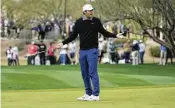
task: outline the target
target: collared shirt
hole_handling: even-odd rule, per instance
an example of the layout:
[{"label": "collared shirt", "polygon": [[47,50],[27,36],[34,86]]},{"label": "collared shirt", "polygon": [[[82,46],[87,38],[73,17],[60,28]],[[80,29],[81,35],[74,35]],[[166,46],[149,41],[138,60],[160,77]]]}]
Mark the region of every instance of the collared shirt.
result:
[{"label": "collared shirt", "polygon": [[48,55],[50,56],[54,56],[55,47],[54,46],[50,46],[48,50]]},{"label": "collared shirt", "polygon": [[6,52],[7,58],[10,58],[11,60],[12,56],[12,49],[8,49]]},{"label": "collared shirt", "polygon": [[84,14],[82,18],[84,20],[92,20],[93,18],[94,17],[87,18]]},{"label": "collared shirt", "polygon": [[28,53],[31,54],[36,54],[38,50],[38,47],[36,45],[30,44],[28,47]]},{"label": "collared shirt", "polygon": [[167,48],[165,46],[161,45],[160,48],[161,51],[167,51]]},{"label": "collared shirt", "polygon": [[144,43],[140,43],[139,46],[139,52],[144,52],[145,50],[145,44]]},{"label": "collared shirt", "polygon": [[17,46],[13,47],[12,50],[16,53],[14,54],[18,55],[18,50]]}]

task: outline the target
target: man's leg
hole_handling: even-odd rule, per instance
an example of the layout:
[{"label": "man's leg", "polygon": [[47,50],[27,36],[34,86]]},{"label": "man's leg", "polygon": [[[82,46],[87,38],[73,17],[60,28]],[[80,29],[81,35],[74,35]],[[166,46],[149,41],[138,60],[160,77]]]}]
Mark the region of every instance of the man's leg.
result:
[{"label": "man's leg", "polygon": [[45,65],[45,54],[41,54],[41,59],[40,57],[41,65]]},{"label": "man's leg", "polygon": [[12,59],[8,58],[8,66],[11,66],[11,60]]},{"label": "man's leg", "polygon": [[132,65],[136,65],[136,56],[135,51],[132,51]]},{"label": "man's leg", "polygon": [[63,64],[63,54],[60,54],[60,64]]},{"label": "man's leg", "polygon": [[173,64],[173,56],[171,52],[170,55],[171,64]]},{"label": "man's leg", "polygon": [[90,79],[89,73],[87,60],[86,55],[86,51],[80,50],[80,55],[79,60],[81,68],[82,77],[83,79],[86,92],[86,94],[91,95],[92,93],[92,89]]},{"label": "man's leg", "polygon": [[124,52],[125,63],[129,63],[129,59],[128,52]]},{"label": "man's leg", "polygon": [[161,49],[160,56],[160,63],[158,64],[163,65],[163,51]]},{"label": "man's leg", "polygon": [[167,64],[166,63],[166,61],[167,51],[164,51],[163,61],[163,65]]},{"label": "man's leg", "polygon": [[43,59],[42,61],[43,57],[42,59],[42,54],[39,54],[40,61],[40,65],[44,64],[43,63]]},{"label": "man's leg", "polygon": [[143,52],[139,52],[140,58],[140,64],[143,64]]},{"label": "man's leg", "polygon": [[31,56],[29,56],[28,58],[27,56],[27,61],[28,65],[31,65]]},{"label": "man's leg", "polygon": [[139,53],[140,52],[136,51],[136,65],[140,64],[139,63]]},{"label": "man's leg", "polygon": [[17,64],[17,63],[16,59],[13,59],[13,65],[16,66]]},{"label": "man's leg", "polygon": [[20,65],[19,62],[19,58],[17,54],[16,58],[18,67]]},{"label": "man's leg", "polygon": [[97,48],[93,48],[93,49],[88,50],[87,54],[87,58],[89,67],[89,74],[92,81],[93,86],[93,90],[92,94],[95,96],[99,96],[100,91],[99,78],[97,70],[98,60],[98,49]]},{"label": "man's leg", "polygon": [[32,65],[35,65],[35,56],[31,56],[31,63],[33,61]]},{"label": "man's leg", "polygon": [[45,66],[46,62],[46,57],[47,56],[43,55],[43,63]]}]

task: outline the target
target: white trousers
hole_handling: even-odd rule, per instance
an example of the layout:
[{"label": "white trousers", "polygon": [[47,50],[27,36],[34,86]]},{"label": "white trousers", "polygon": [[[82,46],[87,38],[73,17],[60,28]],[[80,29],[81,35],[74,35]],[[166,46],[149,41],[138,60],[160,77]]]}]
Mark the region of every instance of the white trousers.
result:
[{"label": "white trousers", "polygon": [[167,51],[162,51],[161,49],[160,56],[160,63],[158,64],[162,65],[165,65],[166,61]]},{"label": "white trousers", "polygon": [[132,54],[132,65],[138,65],[139,63],[139,52],[137,51],[132,51],[131,56]]}]

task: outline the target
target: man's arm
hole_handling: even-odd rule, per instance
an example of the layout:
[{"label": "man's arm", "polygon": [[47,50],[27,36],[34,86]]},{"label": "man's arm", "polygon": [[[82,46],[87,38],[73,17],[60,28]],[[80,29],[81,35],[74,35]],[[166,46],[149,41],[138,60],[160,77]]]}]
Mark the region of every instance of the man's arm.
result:
[{"label": "man's arm", "polygon": [[6,55],[7,57],[7,49],[5,53]]},{"label": "man's arm", "polygon": [[45,49],[45,53],[47,51],[47,47],[44,43]]},{"label": "man's arm", "polygon": [[118,38],[123,38],[121,37],[123,33],[116,34],[108,32],[109,31],[105,30],[100,20],[98,18],[98,22],[99,26],[98,24],[99,28],[99,32],[105,37]]},{"label": "man's arm", "polygon": [[67,44],[75,39],[78,35],[78,28],[77,23],[76,21],[74,28],[73,33],[66,39],[62,42],[64,46],[66,44]]},{"label": "man's arm", "polygon": [[62,42],[57,44],[57,48],[61,48],[63,45],[67,44],[75,39],[78,35],[78,28],[77,23],[76,21],[73,32],[71,35],[72,36],[70,36]]},{"label": "man's arm", "polygon": [[98,19],[99,32],[105,37],[109,37],[116,38],[116,34],[111,33],[104,29],[104,28],[100,20]]}]

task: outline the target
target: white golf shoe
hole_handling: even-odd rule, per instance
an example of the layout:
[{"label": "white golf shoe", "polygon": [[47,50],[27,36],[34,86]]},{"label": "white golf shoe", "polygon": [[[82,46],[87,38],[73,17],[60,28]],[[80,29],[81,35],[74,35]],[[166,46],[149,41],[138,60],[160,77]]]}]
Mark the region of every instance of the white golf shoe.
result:
[{"label": "white golf shoe", "polygon": [[92,95],[87,98],[84,99],[87,101],[100,101],[100,100],[99,96],[96,96]]},{"label": "white golf shoe", "polygon": [[86,101],[90,96],[86,94],[85,94],[82,96],[77,98],[77,100],[84,101]]}]

